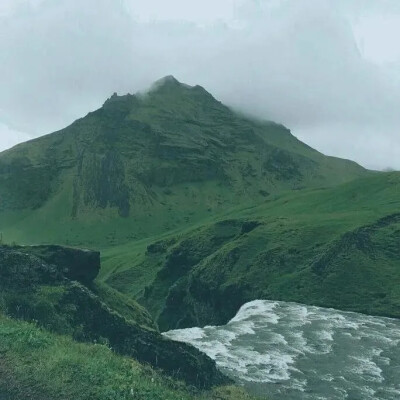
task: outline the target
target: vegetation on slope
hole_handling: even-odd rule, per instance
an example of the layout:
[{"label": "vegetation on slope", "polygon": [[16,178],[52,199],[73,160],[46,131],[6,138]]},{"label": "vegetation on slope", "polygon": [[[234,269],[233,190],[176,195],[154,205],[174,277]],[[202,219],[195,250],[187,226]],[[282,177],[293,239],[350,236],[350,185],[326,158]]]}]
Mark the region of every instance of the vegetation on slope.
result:
[{"label": "vegetation on slope", "polygon": [[125,400],[130,399],[149,400],[250,400],[250,396],[237,387],[220,387],[208,392],[201,392],[165,377],[149,367],[145,366],[130,358],[117,355],[104,345],[77,343],[70,338],[49,333],[33,324],[10,319],[0,313],[0,399],[5,400],[27,399],[36,400]]},{"label": "vegetation on slope", "polygon": [[[173,344],[161,338],[157,330],[226,322],[244,302],[258,298],[286,300],[399,317],[400,175],[372,173],[349,161],[324,156],[299,141],[283,126],[269,122],[255,121],[236,114],[216,100],[200,86],[189,87],[168,76],[146,94],[113,96],[99,109],[60,131],[26,143],[0,154],[0,231],[7,242],[17,241],[24,244],[55,243],[90,246],[102,251],[103,266],[97,279],[99,253],[87,253],[95,260],[90,271],[83,269],[61,247],[40,247],[19,249],[0,249],[0,282],[3,308],[14,317],[36,321],[51,331],[71,335],[77,339],[106,344],[121,353],[162,368],[173,376],[202,387],[225,382],[210,360],[186,345]],[[35,386],[34,381],[46,392],[48,383],[34,372],[29,356],[18,363],[18,348],[8,352],[0,351],[6,367],[0,374],[3,386],[8,378],[15,377],[5,394],[9,397]],[[81,384],[75,370],[62,366],[66,379],[48,398],[67,398],[74,382]],[[64,339],[21,324],[22,331],[32,329],[62,347],[58,355],[68,360]],[[111,354],[117,366],[112,372],[129,380],[121,369],[133,362]],[[104,379],[102,396],[108,396],[109,384],[105,369],[97,371]],[[55,368],[49,355],[43,377]],[[89,363],[81,368],[89,373],[97,366]],[[155,387],[150,387],[149,396],[160,396]],[[90,352],[96,347],[75,344]],[[147,307],[156,322],[136,301]],[[101,359],[107,350],[100,346]],[[36,386],[31,397],[39,396]]]},{"label": "vegetation on slope", "polygon": [[[69,278],[77,273],[76,268],[66,268],[63,257],[61,263],[49,264],[45,258],[40,258],[31,254],[45,254],[48,259],[57,260],[62,248],[51,246],[47,250],[42,246],[38,249],[30,247],[26,248],[9,248],[0,246],[0,293],[3,307],[9,315],[15,318],[36,322],[50,331],[69,335],[79,341],[106,343],[116,352],[133,357],[139,361],[153,365],[173,377],[184,381],[199,388],[206,388],[230,382],[231,381],[220,373],[211,359],[193,347],[166,339],[152,326],[144,325],[151,318],[139,307],[133,312],[136,304],[129,302],[123,307],[123,297],[112,294],[105,302],[85,285]],[[66,255],[73,253],[76,262],[69,264],[75,267],[80,266],[84,269],[84,263],[79,259],[96,261],[96,253],[65,248]],[[107,304],[116,304],[121,314],[110,308]],[[85,282],[88,274],[82,274],[79,268],[79,274]],[[138,314],[142,316],[138,320],[133,316]],[[93,269],[89,263],[88,270]]]},{"label": "vegetation on slope", "polygon": [[[231,318],[243,303],[259,298],[291,301],[400,318],[400,252],[400,173],[387,173],[356,181],[329,189],[308,190],[284,193],[256,207],[231,211],[221,220],[148,244],[146,248],[135,246],[129,251],[126,246],[105,253],[105,269],[100,276],[115,288],[139,299],[155,317],[162,330],[187,326],[224,323]],[[106,270],[115,265],[120,266],[110,272]],[[129,254],[135,254],[135,258],[129,258]]]},{"label": "vegetation on slope", "polygon": [[334,185],[369,173],[353,162],[324,156],[297,140],[285,127],[269,122],[254,121],[236,114],[216,100],[203,87],[183,85],[170,77],[161,81],[147,94],[112,96],[102,107],[60,131],[20,145],[0,154],[0,225],[7,241],[16,241],[20,243],[56,243],[91,246],[101,249],[193,225],[240,203],[256,203],[281,190]]}]

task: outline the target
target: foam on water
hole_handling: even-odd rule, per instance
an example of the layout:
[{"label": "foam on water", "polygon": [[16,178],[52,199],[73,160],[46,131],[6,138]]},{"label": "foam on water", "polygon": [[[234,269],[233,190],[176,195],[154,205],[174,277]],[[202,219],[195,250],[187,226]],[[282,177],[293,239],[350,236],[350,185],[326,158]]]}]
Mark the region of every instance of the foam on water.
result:
[{"label": "foam on water", "polygon": [[203,329],[195,327],[193,328],[177,330],[174,331],[174,340],[184,342],[189,342],[193,340],[203,339],[202,338],[206,335],[203,333]]},{"label": "foam on water", "polygon": [[164,335],[172,339],[190,343],[206,353],[216,361],[221,370],[247,387],[256,394],[266,394],[276,399],[323,400],[336,400],[349,398],[368,400],[388,400],[399,399],[400,389],[400,320],[375,317],[354,313],[284,302],[258,300],[243,305],[237,314],[227,325],[220,327],[195,328],[166,332]]},{"label": "foam on water", "polygon": [[275,324],[277,324],[279,320],[279,314],[274,313],[274,309],[280,304],[277,302],[266,302],[261,300],[257,300],[244,304],[240,309],[236,315],[227,325],[236,322],[244,321],[250,319],[255,316],[259,316],[261,315],[265,318],[265,322],[269,322]]}]

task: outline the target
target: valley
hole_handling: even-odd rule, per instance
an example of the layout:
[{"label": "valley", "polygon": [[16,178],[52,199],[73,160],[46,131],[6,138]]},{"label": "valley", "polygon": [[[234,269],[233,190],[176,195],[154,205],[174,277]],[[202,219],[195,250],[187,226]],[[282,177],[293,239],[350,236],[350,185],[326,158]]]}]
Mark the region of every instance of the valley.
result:
[{"label": "valley", "polygon": [[[137,388],[143,399],[185,398],[245,399],[249,397],[218,369],[214,361],[190,345],[167,340],[160,332],[188,328],[227,324],[244,304],[257,300],[289,302],[400,319],[400,173],[370,171],[351,161],[325,156],[300,141],[283,125],[248,117],[225,106],[200,86],[188,86],[169,76],[156,82],[148,92],[109,97],[102,107],[62,130],[19,145],[0,154],[0,229],[2,240],[0,248],[0,309],[3,313],[0,331],[0,361],[12,371],[14,380],[8,387],[0,369],[0,386],[10,398],[28,382],[38,384],[39,389],[32,388],[32,399],[39,399],[41,385],[48,390],[48,398],[66,399],[74,393],[70,383],[73,372],[63,354],[68,346],[73,347],[74,361],[84,370],[103,377],[104,384],[95,395],[79,381],[89,397],[129,399],[128,383],[117,393],[108,374],[118,374],[124,381],[131,362],[137,378],[145,375],[143,386]],[[56,347],[59,361],[49,358],[37,376],[28,365],[37,362],[41,350],[51,353]],[[52,388],[46,387],[45,376],[64,367],[67,377]],[[77,355],[81,351],[99,361],[98,367]],[[30,339],[37,343],[37,351],[29,355]],[[113,371],[100,368],[107,362],[113,363]],[[170,390],[163,398],[156,386]]]}]

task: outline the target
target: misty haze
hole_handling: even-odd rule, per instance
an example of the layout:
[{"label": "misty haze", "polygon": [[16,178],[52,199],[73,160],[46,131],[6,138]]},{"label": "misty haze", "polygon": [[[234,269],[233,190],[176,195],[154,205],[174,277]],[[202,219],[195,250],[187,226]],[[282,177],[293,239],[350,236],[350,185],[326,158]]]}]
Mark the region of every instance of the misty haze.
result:
[{"label": "misty haze", "polygon": [[1,0],[0,7],[0,400],[396,400],[400,399],[400,51],[400,2],[396,0],[172,0],[167,2],[159,0]]}]

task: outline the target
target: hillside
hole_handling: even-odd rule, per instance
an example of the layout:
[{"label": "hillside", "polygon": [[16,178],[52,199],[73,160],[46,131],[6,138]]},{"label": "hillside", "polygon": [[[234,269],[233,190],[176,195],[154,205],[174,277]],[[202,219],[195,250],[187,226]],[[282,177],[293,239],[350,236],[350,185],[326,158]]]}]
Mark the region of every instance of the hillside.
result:
[{"label": "hillside", "polygon": [[331,188],[282,193],[258,206],[233,210],[213,222],[171,235],[158,241],[121,246],[105,252],[101,279],[121,291],[138,299],[154,316],[162,330],[183,327],[226,323],[243,303],[256,299],[282,300],[400,318],[400,214],[400,173],[388,173],[358,180]]},{"label": "hillside", "polygon": [[167,77],[155,83],[148,92],[122,96],[114,95],[99,109],[60,131],[20,145],[0,154],[0,224],[5,242],[79,244],[101,250],[103,266],[98,277],[104,296],[115,299],[117,292],[109,292],[109,286],[135,299],[147,308],[162,329],[201,324],[226,322],[244,302],[258,298],[288,300],[398,317],[398,294],[395,285],[398,280],[397,255],[396,218],[399,207],[398,175],[378,173],[365,170],[353,162],[324,156],[298,140],[285,127],[271,122],[255,121],[234,112],[219,102],[202,87],[182,84],[172,77]]},{"label": "hillside", "polygon": [[197,391],[190,387],[163,376],[157,371],[141,364],[133,359],[115,354],[105,344],[94,344],[78,343],[67,337],[49,333],[33,324],[14,320],[4,317],[0,312],[0,395],[2,400],[30,399],[35,400],[125,400],[129,399],[148,400],[252,400],[241,388],[231,386],[215,388],[206,392]]},{"label": "hillside", "polygon": [[[62,130],[22,144],[0,154],[0,395],[12,399],[23,394],[33,399],[122,399],[131,398],[132,384],[137,398],[245,399],[246,395],[237,388],[223,386],[230,383],[211,359],[191,346],[165,339],[159,331],[227,322],[245,302],[257,299],[282,300],[400,318],[400,174],[371,172],[350,161],[325,156],[296,139],[287,128],[275,123],[248,118],[226,107],[200,86],[190,87],[169,76],[155,83],[148,92],[119,96],[114,94],[102,107]],[[79,250],[73,247],[78,245],[96,250]],[[48,376],[57,376],[53,383]]]},{"label": "hillside", "polygon": [[230,381],[217,370],[213,361],[193,347],[168,340],[161,335],[145,310],[130,300],[125,301],[122,295],[112,295],[112,290],[98,290],[92,281],[97,275],[100,265],[98,253],[56,246],[24,247],[8,247],[0,246],[0,298],[1,310],[11,317],[34,322],[49,331],[70,336],[78,341],[106,344],[116,352],[130,357],[159,369],[174,378],[201,389],[223,384]]},{"label": "hillside", "polygon": [[149,92],[122,96],[114,95],[99,109],[60,131],[20,145],[0,154],[0,226],[7,242],[38,243],[47,242],[91,246],[99,249],[160,234],[205,220],[239,204],[255,204],[280,191],[334,185],[369,173],[353,162],[324,156],[296,139],[286,127],[270,122],[255,121],[237,114],[212,97],[206,90],[199,86],[190,87],[169,76],[155,83]]}]

